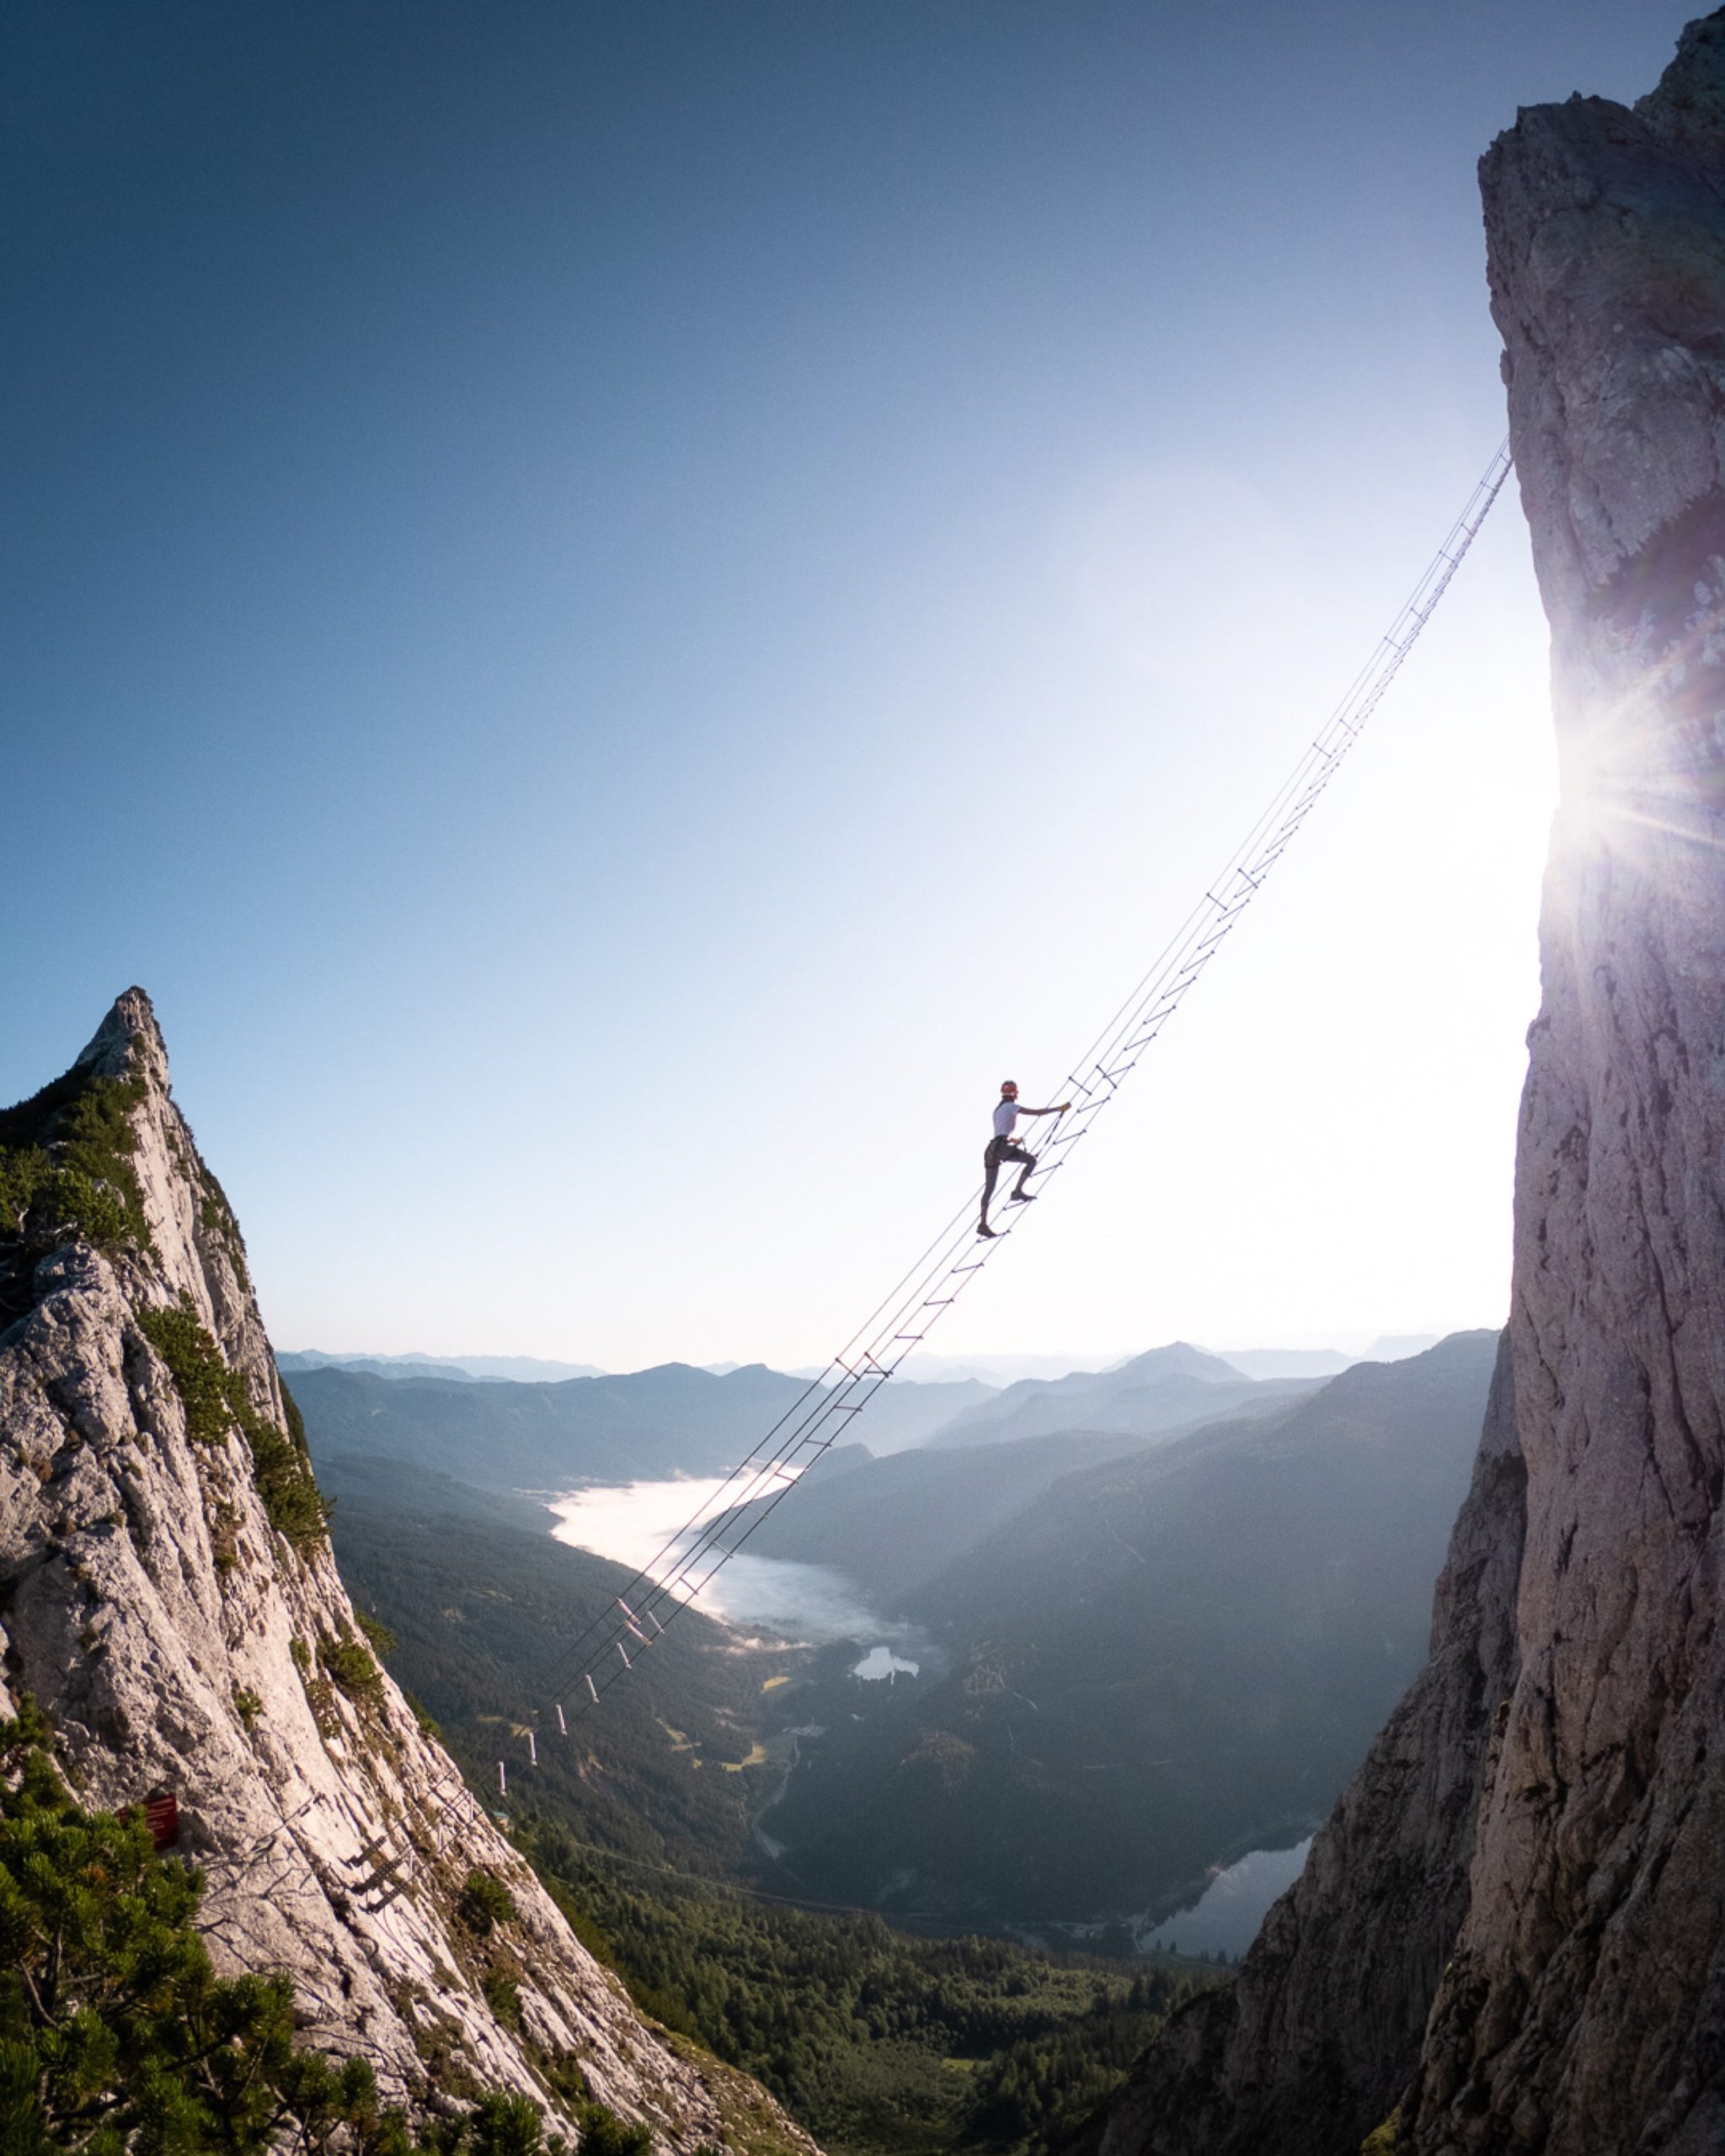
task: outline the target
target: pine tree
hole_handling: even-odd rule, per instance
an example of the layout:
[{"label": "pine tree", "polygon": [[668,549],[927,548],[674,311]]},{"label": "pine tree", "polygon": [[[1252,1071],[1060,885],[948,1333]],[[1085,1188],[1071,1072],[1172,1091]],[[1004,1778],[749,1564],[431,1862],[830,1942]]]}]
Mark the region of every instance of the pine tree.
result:
[{"label": "pine tree", "polygon": [[283,1976],[218,1978],[195,1925],[205,1881],[194,1867],[158,1856],[142,1821],[83,1809],[73,1800],[51,1758],[51,1726],[28,1701],[13,1721],[0,1721],[0,2156],[260,2156],[270,2149],[391,2156],[547,2156],[539,2107],[520,2097],[490,2095],[464,2117],[439,2127],[433,2145],[414,2141],[403,2112],[382,2108],[366,2061],[333,2061],[295,2046],[292,1984]]}]

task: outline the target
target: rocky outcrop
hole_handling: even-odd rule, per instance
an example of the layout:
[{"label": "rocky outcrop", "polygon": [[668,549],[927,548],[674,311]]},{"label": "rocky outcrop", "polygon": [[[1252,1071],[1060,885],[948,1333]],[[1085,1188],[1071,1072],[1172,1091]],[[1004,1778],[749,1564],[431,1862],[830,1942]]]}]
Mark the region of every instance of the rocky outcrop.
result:
[{"label": "rocky outcrop", "polygon": [[1364,2132],[1396,2115],[1377,2145],[1433,2156],[1714,2152],[1725,2146],[1725,1643],[1720,1625],[1721,1493],[1725,1488],[1725,10],[1691,26],[1659,88],[1632,111],[1591,98],[1525,111],[1482,163],[1493,310],[1503,335],[1513,446],[1551,637],[1562,789],[1542,911],[1543,986],[1519,1129],[1510,1359],[1439,1596],[1432,1662],[1384,1734],[1246,1963],[1234,1995],[1183,2019],[1106,2126],[1108,2156],[1270,2150],[1352,2156]]},{"label": "rocky outcrop", "polygon": [[1432,1993],[1466,1908],[1477,1795],[1495,1716],[1514,1679],[1517,1648],[1513,1614],[1521,1546],[1525,1481],[1506,1337],[1498,1358],[1480,1453],[1437,1590],[1430,1659],[1316,1839],[1301,1877],[1273,1908],[1232,1988],[1206,1994],[1179,2018],[1103,2127],[1104,2156],[1180,2151],[1180,2156],[1349,2156],[1394,2105],[1413,2068]]},{"label": "rocky outcrop", "polygon": [[[254,1297],[236,1222],[169,1095],[166,1054],[146,996],[136,989],[121,998],[72,1072],[0,1122],[0,1711],[29,1694],[54,1717],[62,1763],[85,1803],[118,1808],[169,1790],[178,1796],[181,1850],[208,1875],[203,1924],[220,1966],[290,1974],[306,2041],[331,2054],[366,2056],[391,2098],[440,2109],[494,2088],[530,2094],[553,2113],[581,2084],[672,2148],[810,2146],[750,2083],[676,2051],[577,1942],[548,1896],[369,1653],[330,1556],[318,1502]],[[477,1872],[505,1888],[515,1913],[489,1922],[470,1892]],[[519,2027],[487,2003],[503,1977],[519,1988]]]}]

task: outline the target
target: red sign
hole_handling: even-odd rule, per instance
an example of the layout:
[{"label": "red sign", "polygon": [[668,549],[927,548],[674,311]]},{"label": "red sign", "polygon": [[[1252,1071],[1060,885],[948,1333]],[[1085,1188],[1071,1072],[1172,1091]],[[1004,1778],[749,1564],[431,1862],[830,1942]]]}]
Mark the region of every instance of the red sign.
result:
[{"label": "red sign", "polygon": [[159,1851],[173,1847],[179,1838],[177,1795],[169,1790],[152,1793],[143,1806],[144,1819],[151,1832],[155,1849]]}]

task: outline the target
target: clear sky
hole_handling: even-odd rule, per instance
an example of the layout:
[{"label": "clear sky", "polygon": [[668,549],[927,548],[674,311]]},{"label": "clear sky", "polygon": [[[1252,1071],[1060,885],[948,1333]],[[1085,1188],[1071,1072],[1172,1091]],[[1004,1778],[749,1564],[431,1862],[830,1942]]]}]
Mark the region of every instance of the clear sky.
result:
[{"label": "clear sky", "polygon": [[[1250,821],[1419,571],[1503,431],[1473,163],[1520,102],[1650,88],[1692,7],[1656,0],[690,0],[35,1],[0,26],[5,220],[3,692],[8,885],[0,1096],[18,1098],[63,1066],[130,982],[154,995],[184,1105],[243,1221],[272,1333],[283,1347],[538,1353],[622,1368],[674,1358],[818,1361],[841,1341],[971,1184],[1000,1079],[1046,1096]],[[1506,1305],[1510,1161],[1551,778],[1543,637],[1518,509],[1508,497],[1407,675],[1300,845],[1083,1159],[938,1344],[949,1353],[1303,1343],[1500,1321]]]}]

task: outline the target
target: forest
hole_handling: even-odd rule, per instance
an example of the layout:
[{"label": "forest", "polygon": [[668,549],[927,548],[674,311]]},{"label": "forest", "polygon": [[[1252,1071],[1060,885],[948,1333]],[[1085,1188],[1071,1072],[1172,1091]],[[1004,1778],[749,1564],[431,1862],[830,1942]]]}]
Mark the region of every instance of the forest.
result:
[{"label": "forest", "polygon": [[929,2156],[963,2150],[1033,2156],[1063,2145],[1124,2077],[1171,2012],[1222,1975],[1198,1967],[1044,1955],[1001,1938],[916,1938],[870,1914],[812,1913],[585,1844],[565,1826],[542,1814],[516,1818],[515,1834],[588,1947],[615,1968],[645,2013],[755,2076],[835,2156]]}]

